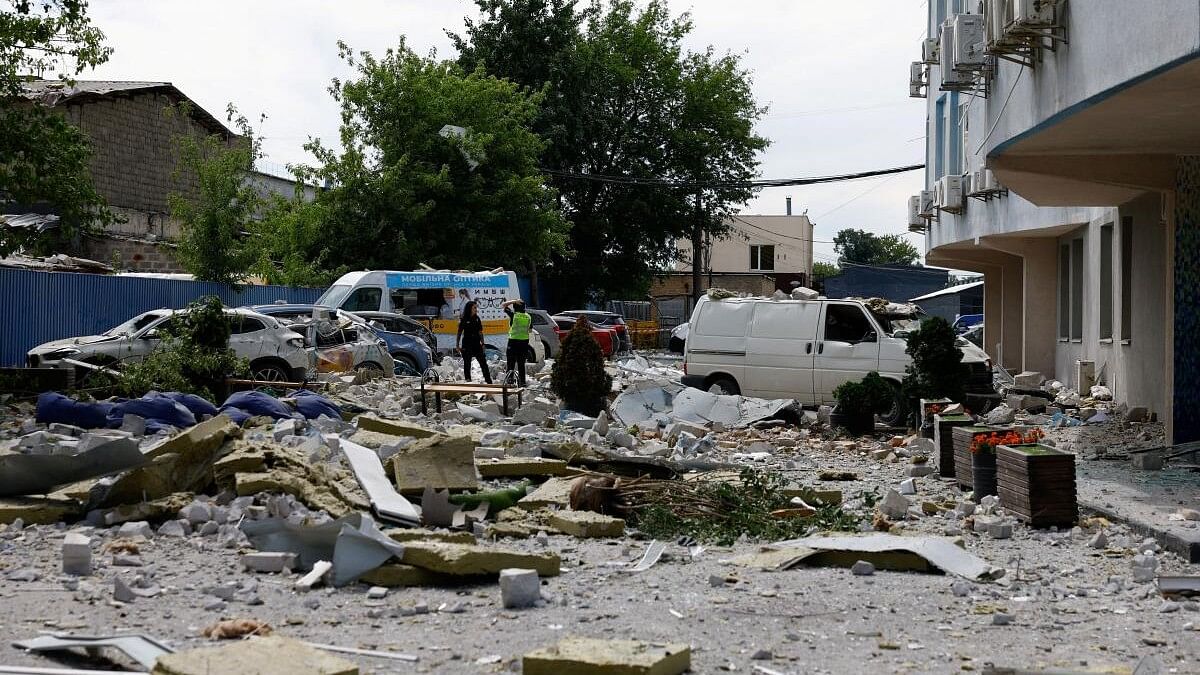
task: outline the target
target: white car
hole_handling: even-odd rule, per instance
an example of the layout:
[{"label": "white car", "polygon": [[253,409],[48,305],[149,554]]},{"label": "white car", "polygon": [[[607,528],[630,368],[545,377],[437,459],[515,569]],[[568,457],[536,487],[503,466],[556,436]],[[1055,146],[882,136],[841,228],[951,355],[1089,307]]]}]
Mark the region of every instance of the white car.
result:
[{"label": "white car", "polygon": [[[772,399],[794,399],[805,405],[834,403],[833,391],[844,382],[857,381],[873,370],[894,386],[897,393],[894,408],[882,417],[888,424],[897,424],[907,412],[898,392],[911,358],[906,354],[905,324],[877,317],[861,302],[853,300],[781,300],[759,297],[716,300],[702,297],[693,312],[685,349],[682,384],[706,390]],[[981,349],[961,339],[957,342],[970,372],[966,385],[967,395],[994,396],[990,360]]]},{"label": "white car", "polygon": [[[27,366],[36,367],[78,368],[80,377],[86,376],[90,371],[62,361],[68,359],[103,366],[114,366],[126,362],[140,361],[160,345],[160,330],[173,316],[187,310],[160,309],[142,313],[100,335],[64,339],[44,343],[27,352]],[[276,319],[244,309],[224,309],[232,324],[229,346],[238,356],[248,360],[253,378],[257,380],[285,382],[302,382],[316,366],[316,354],[306,348],[305,337],[285,327]]]}]

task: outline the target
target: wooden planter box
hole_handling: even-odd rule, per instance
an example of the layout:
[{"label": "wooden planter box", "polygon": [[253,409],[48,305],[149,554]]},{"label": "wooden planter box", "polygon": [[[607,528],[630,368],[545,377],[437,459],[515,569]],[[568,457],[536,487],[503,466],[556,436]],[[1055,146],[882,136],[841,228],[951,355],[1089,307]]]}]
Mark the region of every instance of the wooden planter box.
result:
[{"label": "wooden planter box", "polygon": [[941,399],[920,399],[919,404],[919,417],[917,421],[918,430],[923,437],[934,439],[934,418],[936,414],[930,410],[934,405],[944,407],[953,403],[948,399],[943,398]]},{"label": "wooden planter box", "polygon": [[933,440],[938,452],[938,461],[939,475],[943,477],[956,477],[956,467],[953,435],[952,430],[957,427],[973,425],[973,419],[967,415],[939,415],[933,415]]},{"label": "wooden planter box", "polygon": [[954,465],[954,475],[960,488],[967,490],[973,488],[972,465],[972,455],[970,448],[975,434],[982,433],[990,433],[996,430],[992,427],[978,426],[957,426],[951,427]]},{"label": "wooden planter box", "polygon": [[1039,444],[1010,446],[1002,445],[997,448],[997,481],[999,497],[1003,507],[1034,527],[1069,527],[1075,524],[1078,514],[1076,490],[1075,456],[1052,447]]}]

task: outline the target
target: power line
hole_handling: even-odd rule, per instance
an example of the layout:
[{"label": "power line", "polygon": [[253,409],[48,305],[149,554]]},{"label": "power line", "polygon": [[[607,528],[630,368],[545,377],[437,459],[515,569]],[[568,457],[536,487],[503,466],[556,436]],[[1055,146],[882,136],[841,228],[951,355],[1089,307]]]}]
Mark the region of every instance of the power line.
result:
[{"label": "power line", "polygon": [[809,239],[782,234],[754,224],[737,215],[731,217],[743,224],[754,228],[775,236],[786,239],[790,239],[807,243],[819,243],[830,244],[835,243],[832,241]]},{"label": "power line", "polygon": [[749,181],[688,181],[664,179],[654,179],[561,171],[543,168],[543,173],[564,178],[622,185],[695,189],[714,188],[760,188],[798,186],[848,181],[895,174],[924,169],[924,164],[911,165],[856,173],[804,178],[764,179]]}]

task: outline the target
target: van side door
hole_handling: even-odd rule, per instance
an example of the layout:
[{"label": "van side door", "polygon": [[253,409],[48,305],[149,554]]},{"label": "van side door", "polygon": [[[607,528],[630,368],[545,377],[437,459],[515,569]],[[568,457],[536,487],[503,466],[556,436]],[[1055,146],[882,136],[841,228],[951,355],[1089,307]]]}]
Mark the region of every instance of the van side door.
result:
[{"label": "van side door", "polygon": [[825,302],[822,311],[814,368],[815,392],[821,402],[828,403],[833,401],[833,391],[844,382],[861,380],[867,373],[879,369],[879,338],[877,326],[870,319],[862,307],[854,303]]},{"label": "van side door", "polygon": [[756,302],[749,338],[746,361],[744,393],[765,398],[793,398],[804,404],[815,403],[814,372],[817,333],[821,310],[819,302]]}]

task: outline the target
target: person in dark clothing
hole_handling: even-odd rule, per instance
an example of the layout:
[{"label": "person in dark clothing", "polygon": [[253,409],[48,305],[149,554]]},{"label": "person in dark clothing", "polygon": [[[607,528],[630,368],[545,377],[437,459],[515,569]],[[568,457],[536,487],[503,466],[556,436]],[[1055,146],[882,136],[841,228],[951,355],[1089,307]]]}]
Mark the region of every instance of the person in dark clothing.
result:
[{"label": "person in dark clothing", "polygon": [[502,306],[510,321],[507,350],[507,358],[508,370],[515,373],[518,386],[524,387],[526,383],[526,363],[529,350],[529,341],[532,322],[532,317],[525,310],[525,304],[519,300],[505,302]]},{"label": "person in dark clothing", "polygon": [[458,327],[456,342],[456,347],[460,352],[463,358],[464,372],[466,381],[471,381],[472,359],[478,360],[486,383],[492,384],[490,370],[486,360],[483,336],[483,327],[482,322],[478,315],[477,303],[473,300],[466,303],[463,308]]}]

